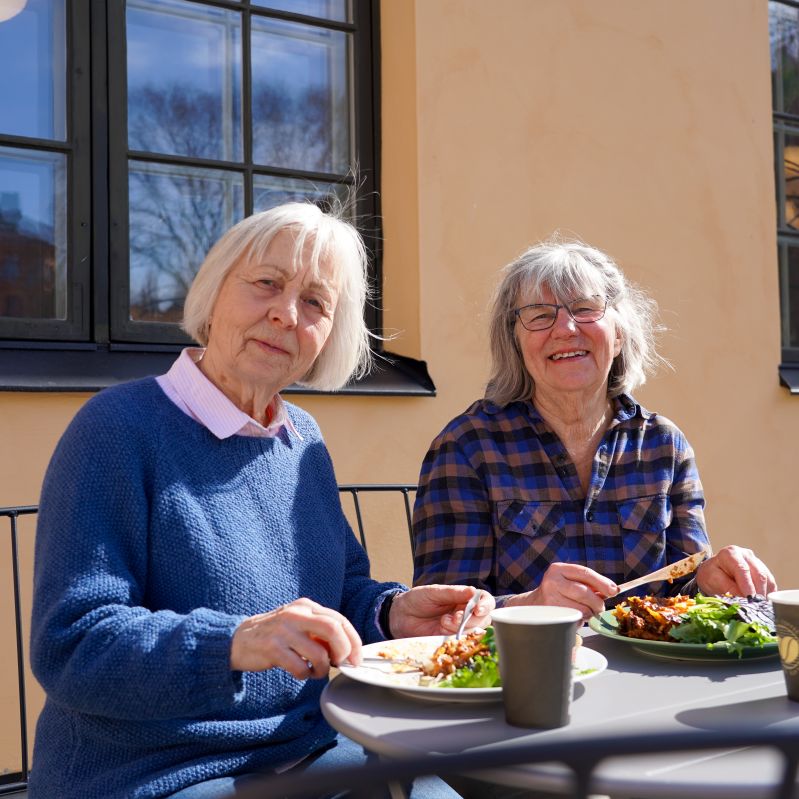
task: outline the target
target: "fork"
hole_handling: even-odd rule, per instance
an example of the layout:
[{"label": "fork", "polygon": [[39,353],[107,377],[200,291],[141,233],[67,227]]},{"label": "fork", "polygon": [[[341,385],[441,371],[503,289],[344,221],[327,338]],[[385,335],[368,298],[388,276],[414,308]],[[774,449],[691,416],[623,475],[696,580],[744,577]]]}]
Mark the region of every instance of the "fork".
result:
[{"label": "fork", "polygon": [[464,608],[463,617],[455,636],[456,641],[460,639],[471,616],[475,608],[479,601],[482,591],[477,589]]}]

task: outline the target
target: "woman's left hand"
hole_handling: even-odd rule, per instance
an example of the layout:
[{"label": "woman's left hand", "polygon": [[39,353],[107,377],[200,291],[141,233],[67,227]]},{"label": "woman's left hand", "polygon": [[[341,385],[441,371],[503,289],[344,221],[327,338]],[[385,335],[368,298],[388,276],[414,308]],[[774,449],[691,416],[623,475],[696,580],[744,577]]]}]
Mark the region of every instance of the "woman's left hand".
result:
[{"label": "woman's left hand", "polygon": [[[414,587],[408,591],[395,596],[390,610],[389,625],[394,638],[434,635],[448,635],[456,632],[462,618],[465,606],[472,597],[477,589],[467,586],[430,585]],[[466,629],[485,626],[495,605],[494,597],[486,591],[481,591],[481,596]]]},{"label": "woman's left hand", "polygon": [[730,593],[736,596],[766,595],[777,588],[776,582],[768,567],[749,549],[730,545],[723,548],[699,566],[696,575],[697,586],[702,593],[708,595]]}]

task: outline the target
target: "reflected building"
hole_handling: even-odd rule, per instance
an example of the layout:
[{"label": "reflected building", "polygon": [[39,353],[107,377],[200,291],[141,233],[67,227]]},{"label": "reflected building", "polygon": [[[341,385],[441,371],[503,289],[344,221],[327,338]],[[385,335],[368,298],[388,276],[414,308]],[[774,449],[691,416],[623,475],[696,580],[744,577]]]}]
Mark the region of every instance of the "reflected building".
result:
[{"label": "reflected building", "polygon": [[55,277],[55,248],[52,238],[47,239],[33,231],[36,226],[26,224],[21,211],[19,193],[3,191],[0,195],[0,315],[15,318],[53,318],[56,314]]}]

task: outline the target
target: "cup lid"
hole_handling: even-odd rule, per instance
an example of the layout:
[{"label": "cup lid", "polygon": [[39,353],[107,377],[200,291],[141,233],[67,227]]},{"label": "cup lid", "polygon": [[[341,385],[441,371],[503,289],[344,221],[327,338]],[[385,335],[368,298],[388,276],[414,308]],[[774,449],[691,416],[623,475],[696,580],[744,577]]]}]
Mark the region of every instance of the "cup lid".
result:
[{"label": "cup lid", "polygon": [[529,606],[518,606],[499,608],[492,611],[491,617],[492,621],[520,624],[544,624],[556,622],[577,622],[583,619],[581,612],[576,609],[559,606],[533,605]]},{"label": "cup lid", "polygon": [[786,589],[772,592],[767,595],[767,598],[774,603],[774,602],[786,604],[799,604],[799,589]]}]

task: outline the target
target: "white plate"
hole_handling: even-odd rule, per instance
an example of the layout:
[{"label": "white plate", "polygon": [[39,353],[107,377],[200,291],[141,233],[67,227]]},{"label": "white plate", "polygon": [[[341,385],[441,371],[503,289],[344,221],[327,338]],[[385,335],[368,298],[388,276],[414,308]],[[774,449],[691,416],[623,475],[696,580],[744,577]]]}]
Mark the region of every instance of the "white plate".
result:
[{"label": "white plate", "polygon": [[[395,690],[415,698],[437,701],[466,702],[500,701],[502,688],[444,688],[419,685],[419,673],[407,674],[397,673],[390,663],[373,663],[369,667],[342,665],[340,669],[347,677],[368,684]],[[365,657],[379,657],[379,653],[389,653],[393,657],[407,657],[420,658],[429,657],[443,640],[440,635],[392,640],[364,646],[362,652]],[[603,655],[582,645],[577,649],[573,672],[573,681],[579,682],[596,676],[607,668],[607,661]]]}]

